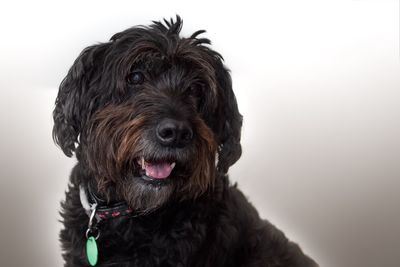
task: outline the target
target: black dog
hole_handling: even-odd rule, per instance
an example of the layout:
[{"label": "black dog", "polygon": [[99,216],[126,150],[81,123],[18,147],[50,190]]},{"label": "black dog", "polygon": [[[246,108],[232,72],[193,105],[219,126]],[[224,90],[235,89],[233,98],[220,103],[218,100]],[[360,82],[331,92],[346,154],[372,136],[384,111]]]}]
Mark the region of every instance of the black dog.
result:
[{"label": "black dog", "polygon": [[175,21],[155,22],[151,25],[134,27],[114,35],[109,42],[94,45],[85,49],[76,60],[61,84],[55,106],[53,137],[68,157],[75,153],[78,162],[72,172],[62,212],[64,227],[60,234],[66,266],[172,266],[210,266],[215,267],[230,266],[309,267],[317,265],[270,223],[260,219],[257,212],[235,185],[230,185],[227,173],[229,167],[237,161],[241,154],[240,138],[242,121],[232,89],[230,74],[223,64],[222,56],[211,49],[209,40],[198,36],[205,31],[198,31],[187,38],[179,36],[182,24],[178,15]]}]

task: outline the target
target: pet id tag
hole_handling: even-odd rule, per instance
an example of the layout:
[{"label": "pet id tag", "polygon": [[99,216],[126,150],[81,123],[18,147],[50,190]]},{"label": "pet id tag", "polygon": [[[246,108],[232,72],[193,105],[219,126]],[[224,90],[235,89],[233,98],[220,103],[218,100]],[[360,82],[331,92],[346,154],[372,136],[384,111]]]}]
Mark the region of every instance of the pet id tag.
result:
[{"label": "pet id tag", "polygon": [[[86,244],[86,256],[88,261],[91,266],[95,266],[97,264],[98,260],[98,248],[96,240],[100,237],[100,232],[97,227],[93,226],[96,212],[97,204],[95,204],[91,207],[92,211],[89,219],[88,228],[86,232],[86,239],[87,237]],[[93,236],[93,232],[94,233],[97,232],[97,235]]]},{"label": "pet id tag", "polygon": [[95,266],[97,264],[98,258],[98,250],[97,243],[95,237],[91,236],[87,239],[86,244],[86,253],[87,259],[89,263],[91,266]]}]

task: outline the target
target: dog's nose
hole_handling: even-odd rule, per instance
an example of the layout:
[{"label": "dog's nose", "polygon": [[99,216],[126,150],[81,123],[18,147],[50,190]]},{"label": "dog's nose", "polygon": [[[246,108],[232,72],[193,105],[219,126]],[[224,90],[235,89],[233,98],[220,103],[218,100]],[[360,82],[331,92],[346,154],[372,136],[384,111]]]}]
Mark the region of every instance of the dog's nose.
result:
[{"label": "dog's nose", "polygon": [[177,120],[171,119],[163,119],[157,126],[156,133],[158,141],[163,145],[168,146],[172,146],[181,147],[185,146],[190,143],[193,137],[193,132],[188,122],[184,121]]}]

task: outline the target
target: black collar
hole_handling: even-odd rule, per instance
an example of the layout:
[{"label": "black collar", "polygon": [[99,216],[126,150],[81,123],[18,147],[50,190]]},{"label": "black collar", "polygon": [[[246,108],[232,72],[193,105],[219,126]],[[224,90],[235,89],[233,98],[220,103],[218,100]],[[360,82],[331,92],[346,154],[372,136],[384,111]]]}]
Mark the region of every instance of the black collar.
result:
[{"label": "black collar", "polygon": [[91,190],[90,185],[86,190],[81,184],[80,189],[80,199],[81,203],[87,214],[89,218],[94,211],[94,216],[98,222],[104,220],[126,215],[139,215],[139,213],[135,214],[132,209],[128,206],[126,202],[120,202],[109,204],[104,200],[102,199]]}]

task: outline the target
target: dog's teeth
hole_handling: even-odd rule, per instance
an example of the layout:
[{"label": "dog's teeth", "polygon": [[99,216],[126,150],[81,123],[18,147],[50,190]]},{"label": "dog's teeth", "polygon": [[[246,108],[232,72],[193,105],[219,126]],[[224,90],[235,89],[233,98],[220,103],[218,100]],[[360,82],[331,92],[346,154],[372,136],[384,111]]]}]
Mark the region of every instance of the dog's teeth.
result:
[{"label": "dog's teeth", "polygon": [[[143,156],[141,159],[141,166],[144,171],[145,168],[145,161]],[[147,174],[146,173],[146,175],[147,175]]]},{"label": "dog's teeth", "polygon": [[171,165],[172,170],[176,165],[176,163],[174,161]]},{"label": "dog's teeth", "polygon": [[151,177],[150,176],[149,174],[146,170],[146,174],[145,172],[146,176],[147,176]]}]

